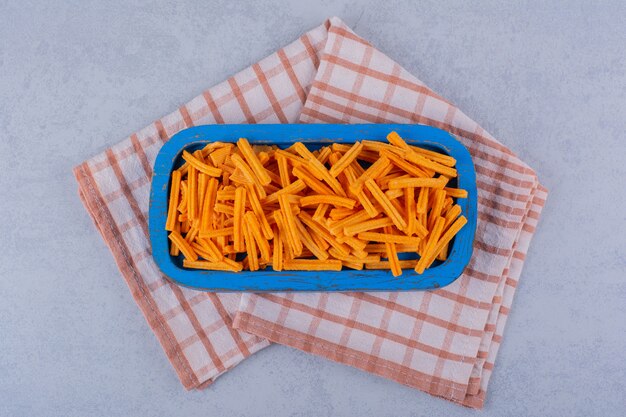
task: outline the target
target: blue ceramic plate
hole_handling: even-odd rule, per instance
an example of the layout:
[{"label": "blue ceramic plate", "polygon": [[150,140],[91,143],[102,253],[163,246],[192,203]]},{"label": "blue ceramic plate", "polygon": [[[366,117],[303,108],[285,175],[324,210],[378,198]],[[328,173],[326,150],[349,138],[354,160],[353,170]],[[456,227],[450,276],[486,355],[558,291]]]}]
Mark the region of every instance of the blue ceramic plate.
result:
[{"label": "blue ceramic plate", "polygon": [[[199,126],[181,131],[169,140],[161,149],[154,166],[149,213],[149,228],[153,257],[163,273],[177,284],[207,291],[250,291],[254,292],[271,291],[396,291],[433,289],[448,285],[461,275],[471,257],[477,219],[477,193],[474,167],[468,150],[446,131],[422,125],[407,125],[377,124],[357,125],[303,124],[299,125],[215,125]],[[254,144],[274,144],[280,147],[287,147],[297,141],[303,142],[311,149],[333,143],[351,143],[360,140],[386,141],[386,134],[394,130],[409,143],[448,154],[457,159],[458,177],[453,184],[468,191],[468,198],[456,200],[468,222],[455,237],[450,246],[451,251],[446,262],[437,261],[420,276],[411,269],[405,269],[400,277],[395,277],[387,270],[299,271],[274,271],[270,268],[254,272],[244,271],[237,273],[186,269],[182,267],[182,256],[176,257],[170,256],[168,239],[165,227],[168,205],[170,172],[182,164],[182,153],[184,149],[192,152],[213,141],[236,142],[240,137],[244,137]]]}]

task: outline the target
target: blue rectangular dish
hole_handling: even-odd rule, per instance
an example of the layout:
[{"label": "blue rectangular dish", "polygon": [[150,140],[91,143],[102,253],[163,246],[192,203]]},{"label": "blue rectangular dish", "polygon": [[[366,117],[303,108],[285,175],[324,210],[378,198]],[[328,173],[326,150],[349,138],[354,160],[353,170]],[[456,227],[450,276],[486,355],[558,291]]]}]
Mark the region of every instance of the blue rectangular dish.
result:
[{"label": "blue rectangular dish", "polygon": [[[200,126],[184,130],[172,137],[161,149],[154,165],[149,213],[149,229],[153,258],[165,276],[177,284],[201,290],[218,292],[231,291],[398,291],[436,289],[447,285],[459,277],[471,258],[477,219],[477,194],[475,172],[471,157],[466,148],[447,132],[436,128],[420,125],[371,124],[363,125],[302,124],[298,125],[214,125]],[[362,140],[386,141],[386,135],[394,130],[409,143],[448,154],[456,159],[458,176],[451,185],[468,190],[468,198],[456,200],[468,222],[455,237],[450,246],[450,254],[445,262],[437,261],[420,276],[411,269],[405,269],[400,277],[394,277],[388,270],[298,271],[277,271],[270,270],[231,272],[194,270],[182,267],[182,256],[174,257],[169,254],[168,233],[165,229],[167,214],[171,171],[182,165],[182,150],[194,151],[213,141],[235,142],[241,137],[245,137],[253,144],[274,144],[284,149],[297,141],[305,143],[310,150],[333,143],[351,143]]]}]

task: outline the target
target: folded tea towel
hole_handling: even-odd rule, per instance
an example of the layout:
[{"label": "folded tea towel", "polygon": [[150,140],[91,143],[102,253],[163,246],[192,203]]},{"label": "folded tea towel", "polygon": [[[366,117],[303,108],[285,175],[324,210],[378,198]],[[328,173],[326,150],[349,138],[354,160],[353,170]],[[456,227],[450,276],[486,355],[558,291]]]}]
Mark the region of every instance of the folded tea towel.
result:
[{"label": "folded tea towel", "polygon": [[[547,195],[531,169],[463,113],[349,29],[339,18],[332,18],[289,45],[212,88],[113,147],[75,168],[80,196],[109,247],[135,299],[186,388],[202,387],[249,355],[274,341],[341,362],[474,408],[482,407],[488,382],[525,256]],[[434,291],[395,293],[330,293],[212,294],[181,288],[164,279],[152,259],[146,226],[152,165],[161,145],[179,131],[190,126],[214,123],[423,123],[451,131],[471,152],[477,173],[479,197],[479,219],[473,258],[462,276],[450,286]]]}]

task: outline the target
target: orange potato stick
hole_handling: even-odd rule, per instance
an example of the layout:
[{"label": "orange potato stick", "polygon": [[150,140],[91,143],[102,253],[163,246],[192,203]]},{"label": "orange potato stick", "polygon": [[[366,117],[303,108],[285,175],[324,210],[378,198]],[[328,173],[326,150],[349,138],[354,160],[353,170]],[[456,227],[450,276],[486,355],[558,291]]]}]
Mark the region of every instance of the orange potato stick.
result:
[{"label": "orange potato stick", "polygon": [[[347,173],[347,169],[351,167],[349,165],[336,177],[340,183],[343,189],[346,190],[348,196],[354,195],[349,190],[350,180]],[[339,160],[341,158],[341,154],[337,152],[333,152],[329,158],[329,162],[332,168]]]},{"label": "orange potato stick", "polygon": [[449,177],[456,177],[457,173],[456,169],[450,167],[431,160],[424,156],[420,155],[415,152],[407,152],[405,156],[406,159],[414,164],[419,166],[439,173]]},{"label": "orange potato stick", "polygon": [[261,198],[266,198],[266,193],[261,182],[250,166],[245,162],[241,156],[237,154],[232,154],[231,158],[236,167],[242,171],[244,175],[248,180],[254,184],[258,191]]},{"label": "orange potato stick", "polygon": [[346,197],[341,197],[333,195],[324,195],[319,194],[315,195],[311,195],[301,198],[299,203],[301,207],[312,206],[310,205],[329,204],[338,207],[342,207],[350,209],[354,208],[357,202],[353,200]]},{"label": "orange potato stick", "polygon": [[387,158],[395,165],[404,171],[416,177],[430,177],[433,175],[430,175],[422,169],[414,165],[409,162],[402,157],[387,150],[381,150],[381,156],[385,156]]},{"label": "orange potato stick", "polygon": [[295,245],[293,244],[291,234],[288,232],[284,217],[280,209],[273,212],[272,217],[275,221],[285,249],[285,259],[292,259],[295,257],[291,248]]},{"label": "orange potato stick", "polygon": [[[179,248],[172,241],[172,243],[170,247],[170,255],[173,256],[178,256],[180,252]],[[180,223],[178,222],[175,223],[174,231],[180,233]]]},{"label": "orange potato stick", "polygon": [[171,231],[175,230],[175,225],[177,222],[177,214],[178,200],[180,192],[180,188],[181,176],[179,171],[173,171],[172,174],[169,203],[168,214],[165,228],[167,231]]},{"label": "orange potato stick", "polygon": [[[307,161],[316,160],[316,158],[314,154],[306,147],[306,145],[300,142],[297,142],[292,145],[293,150],[300,155],[303,159]],[[317,178],[320,179],[322,178]]]},{"label": "orange potato stick", "polygon": [[270,169],[266,169],[266,171],[270,177],[272,182],[273,183],[277,185],[282,187],[281,180],[280,176],[274,172],[269,170]]},{"label": "orange potato stick", "polygon": [[244,223],[243,228],[243,234],[245,243],[245,247],[242,251],[246,251],[250,271],[255,271],[259,269],[259,263],[257,249],[256,244],[249,227],[247,227],[247,223]]},{"label": "orange potato stick", "polygon": [[222,262],[227,265],[229,265],[233,268],[233,272],[238,272],[242,270],[242,264],[239,262],[237,262],[227,257],[224,257],[221,262]]},{"label": "orange potato stick", "polygon": [[350,185],[350,190],[355,194],[362,189],[363,185],[370,179],[376,179],[380,174],[389,164],[390,160],[382,155],[378,160],[371,165],[354,183]]},{"label": "orange potato stick", "polygon": [[280,178],[280,182],[282,187],[287,187],[291,182],[289,174],[289,169],[288,162],[287,158],[283,155],[276,153],[275,156],[278,166]]},{"label": "orange potato stick", "polygon": [[256,244],[259,249],[261,255],[261,259],[265,262],[270,262],[271,259],[270,254],[270,246],[268,241],[263,235],[260,224],[254,213],[248,210],[244,216],[247,228],[256,242]]},{"label": "orange potato stick", "polygon": [[316,222],[305,212],[301,212],[299,217],[301,221],[305,223],[309,228],[317,233],[333,247],[345,255],[349,254],[350,250],[348,246],[337,241],[335,237],[334,237],[320,224]]},{"label": "orange potato stick", "polygon": [[267,240],[271,240],[273,237],[273,233],[266,216],[263,210],[263,208],[257,195],[253,188],[249,186],[247,195],[247,199],[254,213],[258,219],[264,236]]},{"label": "orange potato stick", "polygon": [[211,142],[206,145],[205,146],[201,151],[204,156],[208,155],[208,154],[216,149],[222,148],[225,147],[232,148],[234,144],[227,142],[223,142],[217,141],[215,142]]},{"label": "orange potato stick", "polygon": [[194,241],[197,236],[199,228],[198,229],[198,224],[197,222],[192,224],[186,236],[185,235],[185,240],[190,243],[190,242]]},{"label": "orange potato stick", "polygon": [[234,206],[220,203],[216,203],[214,207],[214,211],[218,213],[223,213],[232,216],[234,216]]},{"label": "orange potato stick", "polygon": [[331,233],[336,235],[342,232],[343,228],[351,225],[360,223],[370,219],[370,217],[367,212],[363,211],[359,211],[354,214],[332,224],[328,228]]},{"label": "orange potato stick", "polygon": [[[234,219],[233,228],[233,244],[236,251],[241,252],[245,250],[244,237],[244,216],[247,194],[246,189],[242,187],[238,187],[236,190],[235,200],[233,212]],[[216,210],[219,205],[218,203],[216,206]]]},{"label": "orange potato stick", "polygon": [[331,148],[327,146],[327,147],[322,148],[320,149],[318,155],[317,153],[316,159],[323,164],[327,162],[329,157],[332,152]]},{"label": "orange potato stick", "polygon": [[446,244],[436,257],[437,260],[445,261],[447,259],[448,249],[449,244]]},{"label": "orange potato stick", "polygon": [[310,173],[306,170],[304,166],[300,166],[293,169],[293,175],[303,181],[310,188],[314,191],[319,194],[325,194],[332,195],[336,193],[332,190],[317,179]]},{"label": "orange potato stick", "polygon": [[181,222],[188,220],[187,214],[180,214],[178,217],[178,221]]},{"label": "orange potato stick", "polygon": [[188,201],[187,196],[187,192],[188,188],[187,181],[181,181],[181,201],[177,208],[179,212],[184,213],[188,212],[187,211],[187,203]]},{"label": "orange potato stick", "polygon": [[284,251],[283,246],[283,242],[281,232],[280,234],[277,228],[273,232],[274,237],[273,242],[273,251],[272,266],[273,270],[278,271],[282,271],[283,257],[283,253]]},{"label": "orange potato stick", "polygon": [[253,172],[258,180],[262,185],[266,185],[270,184],[271,180],[270,176],[267,173],[261,162],[247,140],[244,138],[240,138],[237,143],[238,148],[248,163]]},{"label": "orange potato stick", "polygon": [[355,270],[361,270],[364,268],[364,264],[362,263],[356,262],[342,261],[342,266]]},{"label": "orange potato stick", "polygon": [[351,165],[350,167],[351,167],[357,177],[357,178],[362,175],[365,171],[365,170],[358,161],[354,161]]},{"label": "orange potato stick", "polygon": [[223,255],[215,245],[214,243],[209,240],[198,239],[198,241],[190,243],[193,249],[201,256],[206,259],[214,262],[218,262],[223,259]]},{"label": "orange potato stick", "polygon": [[349,151],[351,147],[351,146],[347,144],[337,143],[333,143],[331,146],[331,147],[334,152],[345,153]]},{"label": "orange potato stick", "polygon": [[216,202],[217,190],[219,185],[218,180],[214,178],[210,178],[207,185],[204,200],[202,207],[202,211],[200,225],[200,232],[205,232],[211,229],[213,220],[214,212],[214,207]]},{"label": "orange potato stick", "polygon": [[418,153],[424,156],[428,156],[432,159],[435,158],[448,162],[443,165],[454,166],[456,162],[454,158],[448,156],[440,153],[413,146],[409,146],[395,131],[388,134],[387,137],[388,141],[399,148],[403,149],[409,153]]},{"label": "orange potato stick", "polygon": [[[231,217],[231,221],[229,225],[226,224],[226,219],[225,214],[221,213],[215,212],[214,220],[213,224],[215,229],[222,229],[226,227],[232,227],[234,223],[234,219]],[[216,241],[217,244],[223,251],[225,247],[229,242],[229,240],[232,240],[232,234],[230,237],[222,236],[217,236]]]},{"label": "orange potato stick", "polygon": [[305,247],[317,258],[322,260],[326,260],[329,256],[327,252],[319,247],[316,243],[303,224],[295,217],[295,222],[298,232],[300,238]]},{"label": "orange potato stick", "polygon": [[460,215],[462,211],[461,207],[457,204],[457,205],[452,206],[447,212],[445,216],[444,231],[448,229],[448,228],[456,218]]},{"label": "orange potato stick", "polygon": [[401,156],[404,156],[404,150],[393,145],[382,142],[367,140],[363,140],[363,149],[369,151],[379,152],[382,150],[387,150],[391,152],[395,153]]},{"label": "orange potato stick", "polygon": [[414,188],[404,188],[404,199],[405,207],[404,207],[407,219],[407,234],[411,235],[415,232],[416,218],[417,213],[416,213],[415,190]]},{"label": "orange potato stick", "polygon": [[[402,171],[399,172],[391,173],[384,177],[379,179],[377,182],[381,188],[381,189],[385,190],[390,188],[389,186],[389,182],[394,179],[415,178],[407,174]],[[393,168],[398,168],[396,167],[392,165]]]},{"label": "orange potato stick", "polygon": [[230,190],[226,190],[225,189],[217,191],[216,200],[219,201],[230,201],[234,200],[235,196],[235,191],[234,189]]},{"label": "orange potato stick", "polygon": [[404,195],[404,189],[400,188],[401,189],[392,189],[388,190],[384,193],[388,199],[393,200],[398,198]]},{"label": "orange potato stick", "polygon": [[[365,264],[365,268],[371,270],[390,269],[392,264],[388,261],[382,261],[377,263],[371,263]],[[399,260],[397,265],[402,269],[410,269],[414,268],[417,264],[418,260]]]},{"label": "orange potato stick", "polygon": [[432,230],[436,220],[440,215],[443,207],[445,196],[446,195],[444,190],[435,190],[435,196],[431,211],[428,218],[428,224],[427,229]]},{"label": "orange potato stick", "polygon": [[226,255],[236,254],[237,253],[232,245],[225,245],[222,250],[222,253]]},{"label": "orange potato stick", "polygon": [[408,236],[404,235],[399,235],[386,233],[370,232],[362,232],[357,234],[357,237],[362,240],[367,241],[386,243],[394,243],[410,245],[417,245],[421,239],[417,237]]},{"label": "orange potato stick", "polygon": [[188,172],[189,164],[186,162],[184,162],[177,170],[181,175],[183,178]]},{"label": "orange potato stick", "polygon": [[384,194],[380,189],[373,179],[368,179],[365,184],[367,188],[372,194],[374,198],[382,207],[385,212],[392,221],[397,228],[403,231],[406,230],[407,224],[400,214],[395,206],[391,202]]},{"label": "orange potato stick", "polygon": [[301,256],[303,246],[298,234],[295,222],[295,217],[290,204],[285,194],[281,194],[278,198],[281,212],[285,221],[286,230],[291,237],[292,248],[294,256]]},{"label": "orange potato stick", "polygon": [[357,234],[361,232],[365,232],[371,230],[382,228],[386,226],[390,226],[394,224],[392,220],[388,217],[384,217],[379,219],[371,220],[360,223],[354,224],[343,228],[344,235],[348,236],[352,236]]},{"label": "orange potato stick", "polygon": [[403,219],[406,217],[406,212],[405,214],[404,208],[398,199],[391,199],[389,200],[392,205],[398,212]]},{"label": "orange potato stick", "polygon": [[[419,237],[423,239],[424,238],[428,235],[429,231],[420,221],[416,221],[414,224],[413,232],[415,232]],[[427,215],[423,215],[424,217]]]},{"label": "orange potato stick", "polygon": [[186,240],[181,236],[181,234],[176,231],[171,231],[168,237],[180,250],[183,254],[186,259],[194,261],[198,259],[198,257],[196,253]]},{"label": "orange potato stick", "polygon": [[187,151],[183,149],[183,158],[189,165],[189,167],[193,167],[197,170],[206,174],[212,177],[220,177],[222,173],[221,169],[211,166],[203,162],[193,155]]},{"label": "orange potato stick", "polygon": [[198,235],[199,238],[207,239],[214,238],[222,236],[229,236],[233,235],[233,232],[234,228],[232,227],[225,227],[227,228],[212,230],[204,231],[200,231]]},{"label": "orange potato stick", "polygon": [[[386,249],[384,243],[371,243],[366,246],[364,250],[369,253],[385,253]],[[398,253],[411,252],[415,253],[418,249],[418,245],[396,244],[396,248]]]},{"label": "orange potato stick", "polygon": [[188,171],[188,182],[187,197],[188,201],[187,206],[187,212],[190,222],[193,222],[195,219],[197,211],[197,171],[194,166],[190,165]]},{"label": "orange potato stick", "polygon": [[[393,166],[395,165],[389,164],[385,167],[384,167],[378,175],[376,179],[376,181],[380,181],[381,179],[385,177],[395,168],[397,167]],[[378,159],[378,155],[376,155],[374,161],[375,161]]]},{"label": "orange potato stick", "polygon": [[349,149],[337,162],[333,164],[329,171],[330,174],[334,177],[336,177],[354,162],[364,146],[359,142],[355,142]]},{"label": "orange potato stick", "polygon": [[306,184],[302,180],[298,179],[299,180],[295,181],[288,186],[283,188],[280,190],[267,196],[265,199],[261,199],[262,204],[265,205],[278,201],[278,197],[283,194],[296,194],[302,191],[306,188]]},{"label": "orange potato stick", "polygon": [[450,207],[451,207],[453,203],[453,199],[450,197],[445,197],[442,209],[442,214],[445,214]]},{"label": "orange potato stick", "polygon": [[358,192],[357,197],[361,205],[367,213],[370,218],[376,217],[380,212],[376,206],[372,202],[366,194],[363,189]]},{"label": "orange potato stick", "polygon": [[456,159],[448,155],[434,151],[433,151],[416,146],[412,145],[409,145],[410,149],[414,152],[421,155],[426,157],[436,162],[438,162],[444,165],[452,167],[456,165]]},{"label": "orange potato stick", "polygon": [[310,229],[309,232],[311,236],[317,245],[319,247],[324,250],[328,250],[330,246],[330,244],[325,240],[317,233],[314,230]]},{"label": "orange potato stick", "polygon": [[428,206],[428,199],[429,193],[427,188],[420,188],[419,192],[416,210],[418,214],[426,214]]},{"label": "orange potato stick", "polygon": [[232,161],[231,155],[229,155],[226,161],[217,168],[219,168],[223,170],[222,176],[223,176],[228,173],[228,174],[232,174],[235,172],[236,168],[233,162]]},{"label": "orange potato stick", "polygon": [[356,212],[352,209],[344,208],[339,207],[341,208],[333,208],[329,213],[329,217],[333,220],[340,220],[349,216],[355,213]]},{"label": "orange potato stick", "polygon": [[201,220],[203,206],[209,177],[203,173],[199,173],[198,178],[198,184],[197,211],[198,209],[197,215],[197,219]]},{"label": "orange potato stick", "polygon": [[342,268],[342,262],[338,260],[322,260],[300,259],[296,259],[292,260],[284,260],[284,270],[322,271],[326,270],[333,271],[340,271]]},{"label": "orange potato stick", "polygon": [[332,247],[329,251],[330,255],[342,261],[354,262],[367,263],[380,262],[381,257],[378,254],[368,255],[362,258],[354,257],[356,256],[346,255],[348,256],[342,254]]},{"label": "orange potato stick", "polygon": [[270,161],[270,157],[268,153],[263,151],[262,151],[257,154],[257,157],[261,163],[261,164],[264,168],[268,163]]},{"label": "orange potato stick", "polygon": [[237,263],[240,266],[236,267],[231,264],[225,262],[226,258],[221,262],[199,261],[193,261],[183,260],[183,266],[187,268],[193,269],[210,270],[223,271],[240,272],[242,269],[241,264]]},{"label": "orange potato stick", "polygon": [[393,190],[394,189],[413,188],[420,188],[425,187],[442,189],[444,187],[448,180],[447,178],[442,176],[437,178],[408,178],[394,179],[389,182],[389,188]]},{"label": "orange potato stick", "polygon": [[432,230],[429,234],[426,246],[414,270],[419,274],[423,273],[424,271],[432,262],[428,262],[428,259],[432,256],[433,261],[438,252],[433,253],[436,245],[440,237],[443,230],[443,226],[445,221],[443,218],[438,216],[434,222],[434,226]]},{"label": "orange potato stick", "polygon": [[292,167],[303,165],[306,165],[307,161],[307,160],[299,156],[294,154],[294,153],[279,149],[278,148],[275,152],[275,157],[277,158],[282,157],[286,159]]},{"label": "orange potato stick", "polygon": [[324,217],[326,213],[326,212],[330,206],[327,204],[319,204],[313,215],[313,219],[319,222],[321,222]]},{"label": "orange potato stick", "polygon": [[397,132],[393,131],[387,135],[387,139],[389,143],[397,147],[398,148],[405,150],[410,150],[409,146],[408,145],[400,136]]},{"label": "orange potato stick", "polygon": [[224,163],[232,151],[232,144],[228,144],[231,146],[225,146],[217,149],[210,153],[209,157],[214,166],[218,166]]},{"label": "orange potato stick", "polygon": [[186,220],[181,223],[180,232],[181,233],[186,233],[188,232],[190,227],[189,222],[190,221]]},{"label": "orange potato stick", "polygon": [[447,187],[443,189],[446,191],[446,195],[453,198],[467,198],[468,194],[467,190],[455,188],[451,188]]},{"label": "orange potato stick", "polygon": [[199,260],[201,258],[208,260],[212,262],[218,262],[218,260],[214,257],[212,253],[210,253],[203,248],[200,244],[196,242],[192,242],[190,245],[199,256]]},{"label": "orange potato stick", "polygon": [[[398,276],[402,275],[402,270],[400,266],[395,243],[385,242],[386,252],[387,258],[390,265],[390,268],[393,276]],[[393,229],[389,226],[385,227],[385,231],[387,234],[391,234]]]},{"label": "orange potato stick", "polygon": [[355,237],[351,236],[345,236],[341,237],[337,237],[337,242],[344,243],[352,248],[353,248],[353,253],[359,253],[360,257],[367,256],[367,254],[364,250],[367,245],[367,242],[361,240]]}]

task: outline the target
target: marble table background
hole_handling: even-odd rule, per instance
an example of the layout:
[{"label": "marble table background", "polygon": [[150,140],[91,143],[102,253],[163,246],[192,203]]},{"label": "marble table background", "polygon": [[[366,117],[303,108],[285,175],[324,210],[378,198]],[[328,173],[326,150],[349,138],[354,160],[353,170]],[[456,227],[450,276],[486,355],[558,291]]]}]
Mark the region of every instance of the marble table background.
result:
[{"label": "marble table background", "polygon": [[[584,2],[410,1],[188,1],[184,2],[67,0],[61,2],[0,0],[0,416],[246,416],[471,416],[626,416],[626,123],[626,7],[623,1]],[[551,192],[519,286],[484,410],[480,414],[366,373],[280,346],[266,349],[222,377],[206,391],[185,392],[135,304],[108,251],[78,199],[71,167],[170,111],[202,90],[291,41],[330,15],[338,15],[361,34],[471,116],[533,166]]]}]

